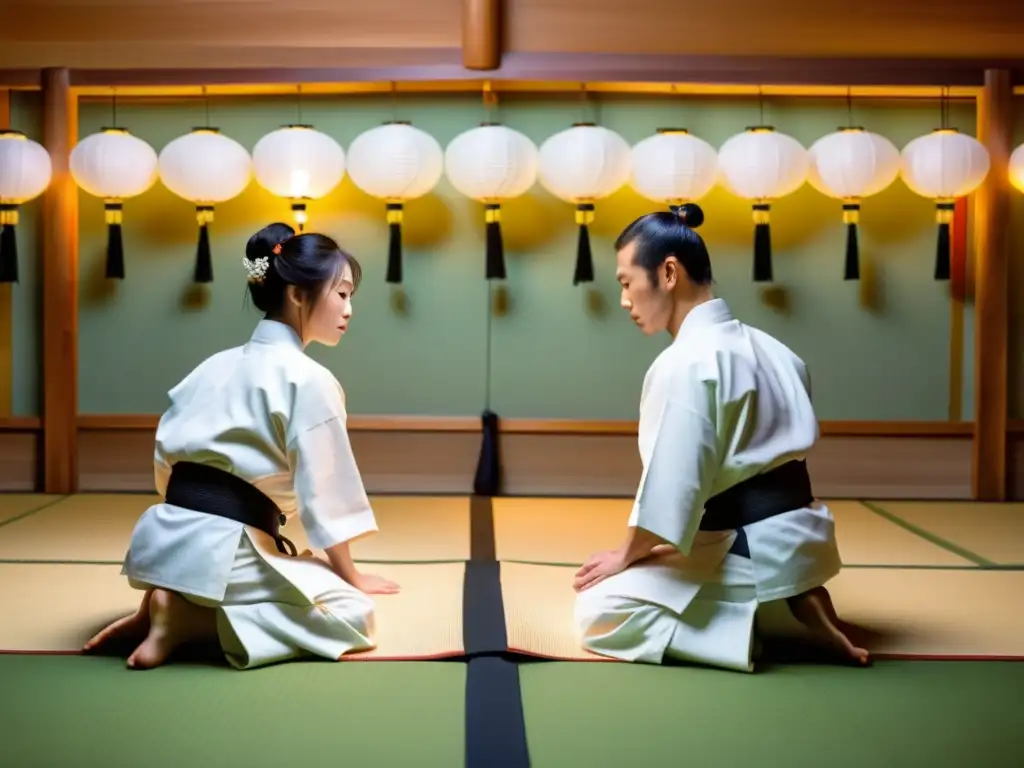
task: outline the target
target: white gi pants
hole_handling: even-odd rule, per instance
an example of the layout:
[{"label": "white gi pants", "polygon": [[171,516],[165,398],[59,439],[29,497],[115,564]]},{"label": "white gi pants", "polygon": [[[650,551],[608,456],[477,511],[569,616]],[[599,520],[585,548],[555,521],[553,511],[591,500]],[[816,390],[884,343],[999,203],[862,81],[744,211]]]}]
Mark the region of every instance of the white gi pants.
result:
[{"label": "white gi pants", "polygon": [[[279,662],[309,657],[322,657],[335,660],[348,653],[370,650],[374,647],[374,605],[371,598],[343,580],[324,562],[310,556],[281,559],[289,572],[298,578],[291,581],[268,562],[268,555],[259,552],[246,531],[241,536],[224,597],[219,601],[178,592],[185,599],[195,604],[216,609],[219,641],[229,663],[237,669],[250,669]],[[149,589],[152,585],[132,580],[131,585],[138,589]],[[292,583],[299,580],[307,586],[305,594]],[[314,593],[310,593],[309,584],[319,585]]]},{"label": "white gi pants", "polygon": [[824,584],[841,570],[832,517],[823,504],[756,523],[746,529],[751,558],[727,554],[735,537],[735,532],[699,532],[689,556],[671,555],[632,567],[579,594],[574,615],[582,646],[591,652],[624,661],[659,664],[666,658],[745,672],[753,672],[755,626],[766,634],[796,636],[803,634],[802,625],[792,616],[785,599]]}]

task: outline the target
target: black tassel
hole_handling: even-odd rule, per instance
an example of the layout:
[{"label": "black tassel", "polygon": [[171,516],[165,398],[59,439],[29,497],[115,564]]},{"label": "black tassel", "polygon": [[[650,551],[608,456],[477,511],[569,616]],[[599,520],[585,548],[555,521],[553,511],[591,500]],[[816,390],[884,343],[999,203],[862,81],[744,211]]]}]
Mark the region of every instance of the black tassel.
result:
[{"label": "black tassel", "polygon": [[951,256],[950,252],[951,248],[950,225],[942,221],[939,226],[934,280],[949,280],[951,273]]},{"label": "black tassel", "polygon": [[858,225],[860,205],[856,203],[848,203],[843,205],[843,219],[847,226],[847,239],[844,280],[860,280],[859,259]]},{"label": "black tassel", "polygon": [[106,271],[106,277],[112,279],[123,279],[125,276],[124,255],[123,251],[122,228],[121,223],[112,223],[108,225],[108,237]]},{"label": "black tassel", "polygon": [[859,249],[857,224],[851,223],[847,225],[847,241],[845,265],[844,280],[859,280],[860,276],[859,265]]},{"label": "black tassel", "polygon": [[938,203],[937,208],[937,217],[939,225],[934,280],[949,280],[951,276],[951,235],[950,226],[953,218],[955,207],[955,203]]},{"label": "black tassel", "polygon": [[17,283],[19,279],[16,232],[15,225],[4,223],[0,232],[0,283]]},{"label": "black tassel", "polygon": [[506,279],[506,267],[504,258],[503,241],[500,220],[500,205],[488,204],[485,211],[486,229],[486,280],[497,279],[502,280]]},{"label": "black tassel", "polygon": [[386,274],[386,282],[394,284],[401,284],[403,280],[402,247],[402,229],[403,205],[390,203],[387,206],[387,217],[389,225],[389,241],[388,260]]},{"label": "black tassel", "polygon": [[209,239],[208,225],[202,222],[199,229],[199,236],[197,248],[197,254],[194,275],[194,281],[197,283],[209,283],[213,281],[212,257]]},{"label": "black tassel", "polygon": [[755,227],[754,250],[753,281],[758,282],[771,282],[773,278],[771,236],[769,220],[769,205],[763,204],[753,205]]},{"label": "black tassel", "polygon": [[577,206],[576,220],[579,226],[579,230],[577,254],[573,283],[575,285],[594,281],[594,270],[588,226],[593,219],[594,204],[581,204]]},{"label": "black tassel", "polygon": [[498,441],[498,415],[486,409],[482,414],[482,442],[474,482],[474,494],[481,496],[496,496],[500,490],[501,470]]},{"label": "black tassel", "polygon": [[106,273],[106,277],[110,279],[123,279],[125,275],[122,230],[121,224],[122,220],[123,204],[116,202],[106,202],[105,207],[105,216],[108,227],[108,235]]}]

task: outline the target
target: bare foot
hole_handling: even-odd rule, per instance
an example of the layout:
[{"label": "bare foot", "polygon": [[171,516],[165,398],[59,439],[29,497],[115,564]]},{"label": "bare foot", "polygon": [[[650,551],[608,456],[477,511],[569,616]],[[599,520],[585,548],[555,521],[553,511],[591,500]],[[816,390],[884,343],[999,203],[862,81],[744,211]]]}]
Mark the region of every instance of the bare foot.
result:
[{"label": "bare foot", "polygon": [[83,652],[88,653],[98,649],[102,645],[112,642],[129,639],[139,642],[148,634],[150,626],[150,601],[153,590],[146,590],[140,605],[135,614],[119,619],[106,627],[84,644]]},{"label": "bare foot", "polygon": [[152,593],[149,603],[149,630],[147,636],[129,657],[127,664],[132,669],[151,669],[164,663],[174,650],[184,645],[215,640],[217,636],[215,610],[189,603],[177,594],[158,588]]},{"label": "bare foot", "polygon": [[838,618],[832,605],[830,596],[824,587],[818,587],[793,598],[789,598],[788,603],[795,617],[802,623],[819,639],[838,650],[860,665],[868,665],[870,658],[869,652],[865,649],[855,646],[840,628],[841,622]]}]

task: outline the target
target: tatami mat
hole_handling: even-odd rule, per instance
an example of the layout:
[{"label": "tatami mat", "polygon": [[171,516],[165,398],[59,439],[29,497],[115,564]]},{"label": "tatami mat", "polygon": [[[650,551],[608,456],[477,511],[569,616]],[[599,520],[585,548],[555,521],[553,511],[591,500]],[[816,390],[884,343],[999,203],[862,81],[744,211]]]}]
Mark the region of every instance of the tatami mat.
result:
[{"label": "tatami mat", "polygon": [[[134,611],[140,602],[141,592],[131,589],[116,565],[52,564],[7,564],[0,566],[0,651],[68,653],[77,652],[89,637],[108,622]],[[441,564],[363,564],[360,569],[397,581],[401,587],[400,595],[374,595],[378,648],[352,659],[369,660],[436,658],[461,654],[463,649],[462,606],[464,563]]]},{"label": "tatami mat", "polygon": [[[470,501],[468,497],[392,496],[372,496],[371,501],[380,532],[352,543],[353,556],[363,562],[425,562],[464,561],[470,558]],[[297,518],[281,531],[295,543],[300,552],[308,547],[306,536]]]},{"label": "tatami mat", "polygon": [[1024,565],[1024,503],[936,502],[881,501],[869,503],[881,510],[887,512],[925,532],[966,550],[992,563],[1003,565]]},{"label": "tatami mat", "polygon": [[[98,562],[122,562],[135,523],[147,507],[160,498],[152,494],[81,494],[66,498],[0,528],[0,560],[17,561]],[[380,532],[355,542],[352,547],[353,556],[360,560],[394,562],[457,561],[469,558],[469,499],[465,497],[372,497]],[[305,534],[296,516],[281,532],[294,542],[300,551],[308,547]]]},{"label": "tatami mat", "polygon": [[20,516],[41,508],[58,500],[62,497],[57,495],[10,493],[1,493],[0,498],[0,526]]},{"label": "tatami mat", "polygon": [[[581,564],[595,552],[615,548],[622,543],[633,500],[614,499],[498,498],[494,500],[496,551],[498,560],[554,564]],[[846,565],[971,566],[970,561],[898,526],[859,503],[851,501],[828,501],[828,505],[836,520],[837,538],[842,559]]]},{"label": "tatami mat", "polygon": [[[1024,657],[1024,572],[1011,571],[848,568],[828,585],[840,616],[873,632],[868,648],[878,655],[921,657]],[[501,579],[510,650],[544,657],[571,660],[599,660],[596,656],[580,649],[572,619],[575,595],[571,585],[575,568],[502,563]]]}]

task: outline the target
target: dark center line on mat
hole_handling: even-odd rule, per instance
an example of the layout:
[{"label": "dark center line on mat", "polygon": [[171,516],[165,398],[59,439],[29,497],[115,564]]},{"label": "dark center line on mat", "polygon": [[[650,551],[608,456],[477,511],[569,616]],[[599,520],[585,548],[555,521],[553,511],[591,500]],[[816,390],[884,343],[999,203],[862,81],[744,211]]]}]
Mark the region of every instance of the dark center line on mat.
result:
[{"label": "dark center line on mat", "polygon": [[863,500],[859,502],[878,515],[937,546],[945,549],[978,565],[992,567],[998,564],[979,555],[899,517],[875,503]]},{"label": "dark center line on mat", "polygon": [[474,496],[471,500],[471,559],[466,564],[463,601],[464,648],[468,657],[465,708],[466,768],[528,768],[530,764],[518,664],[504,657],[508,650],[507,636],[500,578],[500,565],[495,558],[493,509],[490,498]]},{"label": "dark center line on mat", "polygon": [[[842,569],[871,570],[875,569],[884,570],[925,570],[948,571],[1024,571],[1024,563],[1010,564],[1000,564],[994,563],[989,565],[975,564],[954,565],[920,564],[864,563],[847,563],[843,562]],[[526,560],[522,559],[509,559],[502,562],[526,565],[566,568],[579,568],[583,563]]]}]

